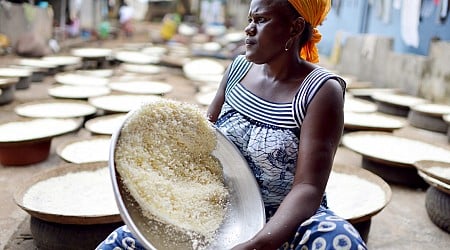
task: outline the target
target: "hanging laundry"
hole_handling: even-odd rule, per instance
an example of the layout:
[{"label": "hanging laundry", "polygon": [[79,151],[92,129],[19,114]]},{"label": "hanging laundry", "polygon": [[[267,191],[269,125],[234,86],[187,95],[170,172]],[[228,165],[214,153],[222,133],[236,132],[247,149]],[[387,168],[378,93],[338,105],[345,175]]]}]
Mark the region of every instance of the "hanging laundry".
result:
[{"label": "hanging laundry", "polygon": [[375,15],[376,17],[381,18],[383,14],[383,1],[381,0],[368,0],[369,5],[371,5],[374,10]]},{"label": "hanging laundry", "polygon": [[390,22],[391,13],[392,5],[392,0],[383,0],[382,5],[383,5],[382,16],[382,21],[387,24],[388,23]]},{"label": "hanging laundry", "polygon": [[403,0],[393,0],[393,8],[397,10],[400,10],[401,9],[402,1]]},{"label": "hanging laundry", "polygon": [[449,0],[441,0],[440,5],[439,17],[439,21],[442,25],[445,22],[448,16],[449,8]]},{"label": "hanging laundry", "polygon": [[421,18],[427,18],[431,16],[434,12],[436,8],[435,1],[436,0],[422,0],[421,13]]},{"label": "hanging laundry", "polygon": [[335,12],[337,16],[339,16],[341,3],[341,0],[332,0],[332,8],[334,12]]},{"label": "hanging laundry", "polygon": [[401,9],[401,36],[405,44],[412,47],[417,48],[419,47],[419,30],[420,14],[421,0],[410,0],[408,1],[403,1]]},{"label": "hanging laundry", "polygon": [[200,18],[203,23],[207,25],[215,24],[214,25],[222,24],[225,22],[224,11],[224,3],[220,0],[203,0],[201,1],[200,12]]}]

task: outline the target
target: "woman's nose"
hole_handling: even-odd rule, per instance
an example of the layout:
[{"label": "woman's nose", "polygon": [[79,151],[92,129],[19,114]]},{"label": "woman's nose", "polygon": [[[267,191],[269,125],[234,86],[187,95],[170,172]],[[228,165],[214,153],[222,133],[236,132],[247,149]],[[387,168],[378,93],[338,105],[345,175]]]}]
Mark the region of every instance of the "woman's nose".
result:
[{"label": "woman's nose", "polygon": [[254,35],[256,30],[255,31],[255,27],[254,23],[250,22],[252,23],[250,23],[245,27],[244,32],[248,35]]}]

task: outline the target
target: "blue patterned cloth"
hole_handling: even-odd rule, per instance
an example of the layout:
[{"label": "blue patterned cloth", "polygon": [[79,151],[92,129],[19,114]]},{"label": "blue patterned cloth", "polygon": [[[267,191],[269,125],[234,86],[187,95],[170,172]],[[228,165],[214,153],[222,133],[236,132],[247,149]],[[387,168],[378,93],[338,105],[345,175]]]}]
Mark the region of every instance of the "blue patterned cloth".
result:
[{"label": "blue patterned cloth", "polygon": [[332,250],[363,250],[367,249],[357,230],[349,223],[340,217],[335,215],[332,211],[321,206],[316,213],[312,217],[301,224],[293,238],[288,242],[286,242],[283,246],[278,249],[283,250],[323,250],[327,249]]},{"label": "blue patterned cloth", "polygon": [[103,241],[96,247],[96,250],[146,250],[144,246],[140,243],[137,240],[129,229],[126,225],[120,227],[115,230]]}]

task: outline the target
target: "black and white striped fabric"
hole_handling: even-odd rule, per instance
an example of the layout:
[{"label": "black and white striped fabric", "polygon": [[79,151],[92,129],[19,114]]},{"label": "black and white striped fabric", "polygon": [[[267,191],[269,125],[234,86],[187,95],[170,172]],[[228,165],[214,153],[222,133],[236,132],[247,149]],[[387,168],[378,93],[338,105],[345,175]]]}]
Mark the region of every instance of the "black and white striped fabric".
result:
[{"label": "black and white striped fabric", "polygon": [[315,69],[306,77],[293,101],[289,103],[276,103],[265,100],[255,95],[239,83],[248,72],[252,64],[243,56],[238,56],[232,63],[229,70],[225,95],[225,102],[223,106],[216,125],[228,138],[234,142],[248,162],[260,186],[265,205],[277,207],[290,190],[295,173],[298,152],[299,132],[309,104],[326,80],[333,78],[338,79],[345,87],[345,82],[337,76],[319,67]]},{"label": "black and white striped fabric", "polygon": [[275,103],[267,101],[256,96],[250,92],[239,83],[251,67],[252,63],[247,61],[242,54],[234,60],[231,66],[226,89],[226,102],[239,112],[257,121],[285,128],[297,128],[301,127],[308,106],[321,86],[330,78],[338,80],[345,90],[345,81],[336,75],[331,73],[320,67],[316,68],[306,77],[294,99],[291,103]]}]

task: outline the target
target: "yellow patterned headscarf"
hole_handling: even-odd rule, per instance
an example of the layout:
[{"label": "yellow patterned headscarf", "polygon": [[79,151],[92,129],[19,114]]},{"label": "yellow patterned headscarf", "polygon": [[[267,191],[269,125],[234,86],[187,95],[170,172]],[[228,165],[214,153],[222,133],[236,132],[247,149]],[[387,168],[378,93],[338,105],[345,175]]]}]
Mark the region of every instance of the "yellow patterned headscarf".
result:
[{"label": "yellow patterned headscarf", "polygon": [[331,0],[288,0],[291,4],[297,11],[305,20],[307,22],[311,24],[313,29],[313,32],[311,40],[307,42],[301,50],[300,53],[301,58],[310,62],[315,63],[319,62],[319,55],[318,50],[316,44],[321,40],[322,36],[316,27],[322,23],[326,17],[331,7]]}]

